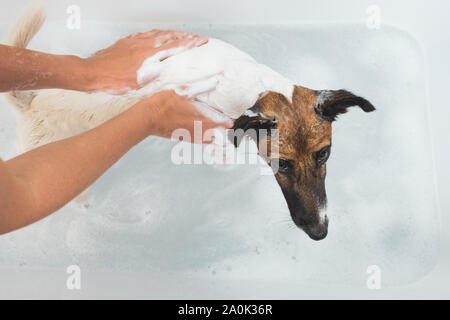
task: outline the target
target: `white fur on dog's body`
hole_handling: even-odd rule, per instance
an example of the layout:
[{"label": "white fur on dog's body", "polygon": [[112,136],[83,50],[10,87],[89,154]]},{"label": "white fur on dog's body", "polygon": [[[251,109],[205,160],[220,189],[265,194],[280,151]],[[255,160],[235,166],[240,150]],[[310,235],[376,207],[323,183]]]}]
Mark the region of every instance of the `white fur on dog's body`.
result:
[{"label": "white fur on dog's body", "polygon": [[[293,90],[293,83],[269,68],[256,62],[253,58],[231,45],[216,39],[210,39],[206,45],[183,52],[160,62],[150,59],[150,63],[145,63],[137,73],[142,79],[157,71],[160,76],[142,89],[119,96],[101,92],[87,93],[65,90],[43,90],[9,93],[9,99],[18,109],[18,143],[21,151],[26,151],[47,143],[69,137],[97,126],[118,114],[144,98],[164,89],[176,89],[186,85],[195,91],[196,86],[201,90],[198,83],[212,78],[216,83],[215,90],[196,96],[198,100],[204,102],[232,118],[237,118],[255,103],[261,93],[268,91],[280,92],[290,100]],[[45,17],[44,9],[38,8],[32,14],[28,13],[12,32],[9,45],[25,47],[40,27]]]}]

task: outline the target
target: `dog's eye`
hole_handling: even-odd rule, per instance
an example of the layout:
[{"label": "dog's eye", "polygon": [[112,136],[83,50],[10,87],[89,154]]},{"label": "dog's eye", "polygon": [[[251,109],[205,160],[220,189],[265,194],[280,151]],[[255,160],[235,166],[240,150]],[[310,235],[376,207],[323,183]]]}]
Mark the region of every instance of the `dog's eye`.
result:
[{"label": "dog's eye", "polygon": [[328,146],[323,148],[317,152],[316,153],[316,161],[319,166],[323,164],[328,160],[330,153],[330,147]]},{"label": "dog's eye", "polygon": [[279,172],[284,174],[289,173],[292,168],[292,165],[290,161],[288,160],[282,159],[278,159],[278,170]]}]

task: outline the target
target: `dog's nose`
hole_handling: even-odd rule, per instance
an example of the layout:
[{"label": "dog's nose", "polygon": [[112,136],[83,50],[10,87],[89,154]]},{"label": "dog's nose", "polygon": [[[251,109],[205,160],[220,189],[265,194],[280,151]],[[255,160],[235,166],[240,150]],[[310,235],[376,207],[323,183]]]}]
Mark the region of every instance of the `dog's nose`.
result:
[{"label": "dog's nose", "polygon": [[319,224],[306,228],[306,232],[310,238],[317,241],[320,240],[324,239],[327,236],[328,232],[328,223],[323,223],[325,224]]}]

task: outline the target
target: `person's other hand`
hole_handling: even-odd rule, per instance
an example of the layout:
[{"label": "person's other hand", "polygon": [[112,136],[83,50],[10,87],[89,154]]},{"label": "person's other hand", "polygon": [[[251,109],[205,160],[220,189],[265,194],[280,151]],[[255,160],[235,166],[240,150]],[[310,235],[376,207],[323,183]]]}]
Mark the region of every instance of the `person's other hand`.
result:
[{"label": "person's other hand", "polygon": [[[178,95],[172,90],[158,92],[150,97],[139,102],[138,105],[144,108],[148,114],[150,135],[155,135],[166,138],[171,138],[173,132],[177,129],[184,129],[188,130],[194,143],[212,143],[212,137],[207,137],[203,136],[206,130],[219,127],[226,128],[231,128],[233,124],[231,118],[201,102],[191,100],[183,96]],[[201,121],[202,125],[202,142],[194,136],[194,121]]]},{"label": "person's other hand", "polygon": [[153,79],[145,79],[148,81],[143,83],[138,83],[137,78],[137,71],[146,59],[162,51],[164,52],[158,59],[163,60],[174,54],[182,52],[184,50],[168,50],[175,48],[181,48],[185,50],[200,46],[208,42],[208,38],[200,37],[196,34],[179,31],[169,31],[153,30],[148,32],[134,34],[119,40],[111,46],[103,50],[101,50],[91,57],[85,59],[89,79],[90,78],[88,91],[92,91],[103,90],[118,94],[131,90],[138,89],[150,82]]}]

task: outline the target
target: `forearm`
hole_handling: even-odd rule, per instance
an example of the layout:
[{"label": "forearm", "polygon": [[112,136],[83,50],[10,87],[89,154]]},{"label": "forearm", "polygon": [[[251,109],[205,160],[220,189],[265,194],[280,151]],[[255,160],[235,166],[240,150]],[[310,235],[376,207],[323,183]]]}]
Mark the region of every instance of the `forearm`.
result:
[{"label": "forearm", "polygon": [[75,56],[67,55],[55,55],[19,48],[4,45],[0,45],[0,86],[0,92],[16,90],[25,90],[55,88],[85,91],[88,91],[94,80],[92,75],[95,73],[87,65],[85,60]]},{"label": "forearm", "polygon": [[85,133],[40,147],[6,162],[0,168],[0,178],[0,192],[9,196],[0,199],[1,208],[0,213],[0,234],[8,232],[29,224],[42,218],[55,211],[71,200],[91,184],[131,148],[150,134],[149,126],[149,106],[144,103],[140,103],[100,126]]}]

